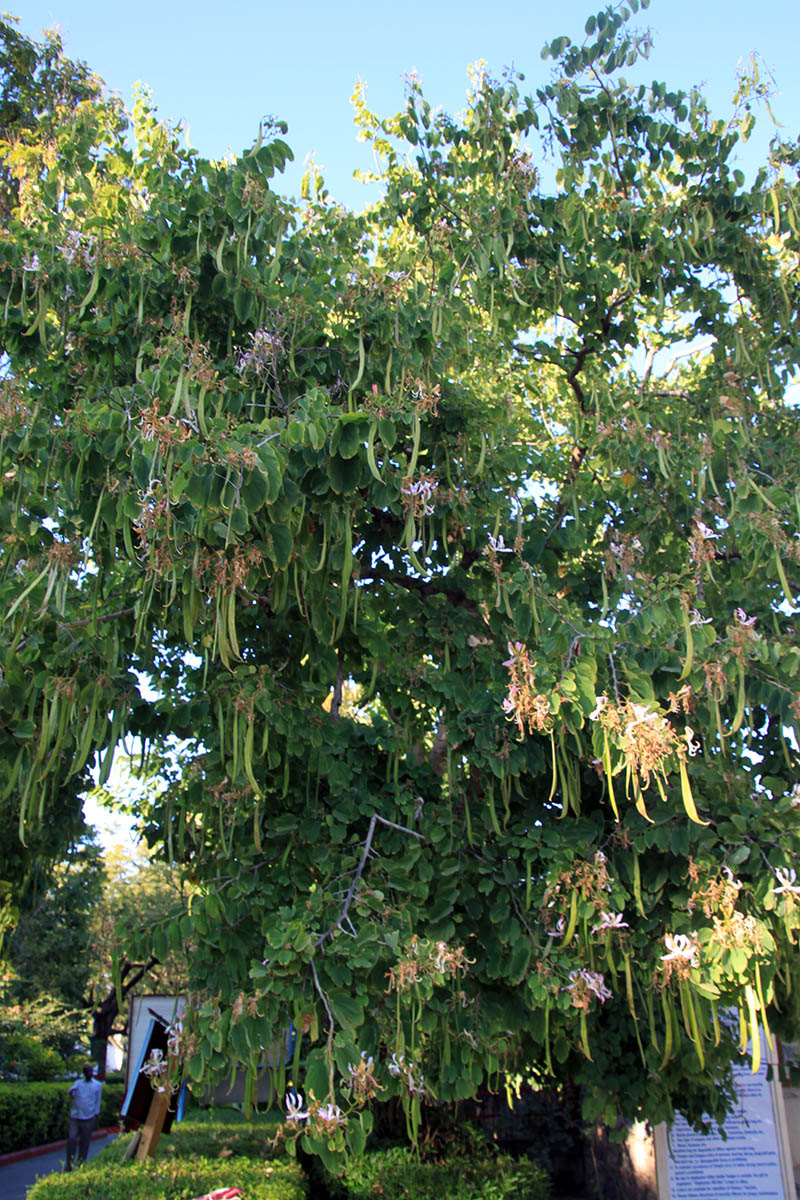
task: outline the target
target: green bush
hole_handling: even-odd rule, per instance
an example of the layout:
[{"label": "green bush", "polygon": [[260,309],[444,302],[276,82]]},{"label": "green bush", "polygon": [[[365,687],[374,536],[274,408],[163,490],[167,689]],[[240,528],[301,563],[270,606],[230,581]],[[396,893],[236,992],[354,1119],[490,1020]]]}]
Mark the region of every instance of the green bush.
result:
[{"label": "green bush", "polygon": [[412,1160],[406,1147],[367,1152],[362,1158],[349,1160],[340,1178],[326,1181],[331,1194],[344,1200],[444,1200],[547,1200],[550,1194],[549,1179],[541,1167],[527,1160],[515,1160],[509,1157],[483,1158],[453,1158],[440,1162],[420,1162]]},{"label": "green bush", "polygon": [[37,1038],[21,1033],[12,1033],[2,1038],[0,1045],[0,1074],[5,1078],[11,1077],[23,1081],[46,1081],[53,1080],[66,1071],[65,1062],[56,1051],[45,1046]]},{"label": "green bush", "polygon": [[[0,1154],[46,1144],[66,1137],[71,1102],[67,1092],[70,1083],[62,1081],[38,1083],[0,1083]],[[120,1083],[109,1083],[104,1086],[100,1112],[97,1124],[100,1128],[117,1123],[124,1090]]]},{"label": "green bush", "polygon": [[258,1162],[245,1158],[236,1158],[222,1163],[218,1160],[196,1158],[185,1160],[160,1157],[143,1163],[129,1162],[122,1164],[97,1159],[69,1175],[51,1175],[40,1179],[28,1193],[28,1200],[186,1200],[222,1187],[240,1187],[249,1200],[306,1200],[308,1183],[295,1162],[271,1163]]},{"label": "green bush", "polygon": [[[197,1119],[193,1113],[191,1118],[172,1125],[170,1133],[162,1135],[158,1145],[158,1157],[225,1159],[240,1157],[264,1161],[287,1155],[285,1143],[271,1144],[280,1123],[273,1120],[246,1120],[239,1114],[213,1119]],[[126,1135],[103,1149],[97,1157],[97,1162],[121,1158],[121,1149],[131,1139]]]}]

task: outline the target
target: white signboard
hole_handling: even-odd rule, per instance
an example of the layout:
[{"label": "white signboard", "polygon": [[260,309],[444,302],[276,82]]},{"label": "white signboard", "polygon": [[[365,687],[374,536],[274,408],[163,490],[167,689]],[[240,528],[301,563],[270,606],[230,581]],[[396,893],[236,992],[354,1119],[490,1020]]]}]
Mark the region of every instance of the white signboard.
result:
[{"label": "white signboard", "polygon": [[763,1063],[759,1073],[752,1075],[748,1060],[733,1069],[739,1105],[725,1120],[726,1141],[714,1132],[708,1135],[697,1134],[682,1117],[677,1116],[668,1136],[664,1125],[656,1131],[656,1150],[660,1200],[795,1200],[794,1186],[787,1168],[785,1121],[780,1084],[767,1081],[767,1064]]},{"label": "white signboard", "polygon": [[135,1081],[151,1020],[156,1016],[170,1025],[182,1014],[185,1002],[183,997],[152,995],[131,997],[128,1049],[125,1084],[127,1093]]}]

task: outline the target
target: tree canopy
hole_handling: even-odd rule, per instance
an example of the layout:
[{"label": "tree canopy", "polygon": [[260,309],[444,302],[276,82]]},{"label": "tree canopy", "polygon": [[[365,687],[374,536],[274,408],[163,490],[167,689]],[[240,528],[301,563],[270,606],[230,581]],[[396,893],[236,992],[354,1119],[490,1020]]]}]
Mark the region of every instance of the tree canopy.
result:
[{"label": "tree canopy", "polygon": [[636,82],[650,41],[630,26],[632,1],[591,16],[580,39],[556,38],[540,85],[475,71],[463,114],[436,111],[412,77],[401,113],[381,121],[355,93],[358,135],[374,144],[382,198],[359,215],[335,204],[312,168],[299,203],[281,196],[273,182],[291,153],[279,122],[235,160],[211,163],[184,146],[142,93],[130,117],[99,88],[80,99],[68,82],[88,76],[60,55],[29,77],[27,118],[5,130],[0,287],[7,366],[0,394],[1,569],[0,794],[25,843],[65,823],[96,753],[104,783],[116,744],[131,734],[164,764],[165,785],[146,805],[149,836],[184,872],[193,896],[187,915],[152,932],[154,953],[190,942],[192,989],[183,1052],[191,1079],[228,1070],[231,1053],[255,1074],[265,1041],[292,1021],[300,1033],[294,1065],[274,1068],[276,1086],[300,1082],[292,1127],[320,1152],[363,1145],[371,1097],[401,1096],[413,1137],[423,1100],[454,1100],[521,1070],[577,1081],[592,1117],[722,1114],[730,1063],[755,1033],[796,1026],[798,670],[798,412],[786,395],[798,371],[798,146],[776,135],[764,166],[749,181],[736,165],[762,84],[743,76],[732,115],[715,118],[700,95]]}]

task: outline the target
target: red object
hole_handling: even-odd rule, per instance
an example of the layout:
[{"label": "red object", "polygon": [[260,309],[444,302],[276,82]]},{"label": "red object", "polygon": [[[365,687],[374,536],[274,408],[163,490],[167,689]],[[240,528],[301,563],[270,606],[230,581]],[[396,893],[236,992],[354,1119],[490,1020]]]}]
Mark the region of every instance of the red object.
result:
[{"label": "red object", "polygon": [[196,1200],[235,1200],[239,1197],[243,1197],[244,1193],[238,1188],[233,1187],[231,1188],[222,1188],[206,1194],[201,1197],[197,1197]]}]

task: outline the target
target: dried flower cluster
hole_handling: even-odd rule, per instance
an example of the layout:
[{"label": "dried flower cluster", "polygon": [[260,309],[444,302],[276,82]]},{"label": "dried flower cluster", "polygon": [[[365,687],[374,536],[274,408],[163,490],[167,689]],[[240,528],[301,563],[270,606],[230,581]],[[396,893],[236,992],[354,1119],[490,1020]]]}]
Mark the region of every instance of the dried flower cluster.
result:
[{"label": "dried flower cluster", "polygon": [[644,788],[649,787],[652,772],[664,772],[665,760],[672,754],[683,756],[697,752],[693,740],[693,731],[687,727],[684,737],[680,736],[666,718],[648,705],[627,701],[614,705],[604,693],[597,700],[596,708],[590,715],[591,720],[598,721],[608,733],[612,735],[623,753],[627,767],[640,778]]},{"label": "dried flower cluster", "polygon": [[463,946],[450,946],[442,940],[434,942],[414,935],[410,940],[403,955],[388,973],[389,983],[388,991],[396,990],[401,992],[409,989],[422,980],[429,979],[436,983],[447,977],[455,978],[459,971],[467,970],[471,962],[467,957]]},{"label": "dried flower cluster", "polygon": [[384,1090],[378,1082],[374,1072],[374,1060],[372,1056],[368,1057],[363,1050],[359,1059],[355,1064],[348,1064],[348,1074],[343,1085],[350,1091],[353,1098],[359,1106],[375,1098],[379,1092]]},{"label": "dried flower cluster", "polygon": [[603,975],[585,968],[580,968],[569,973],[569,983],[561,990],[570,992],[570,1003],[576,1008],[588,1012],[593,997],[598,998],[602,1004],[613,995],[606,985]]},{"label": "dried flower cluster", "polygon": [[[617,928],[628,927],[623,923],[619,924],[622,914],[608,914],[607,909],[609,894],[613,888],[608,871],[606,854],[598,850],[591,860],[576,859],[571,868],[560,873],[552,884],[546,888],[542,902],[542,920],[550,936],[561,936],[566,924],[565,915],[575,892],[594,907],[599,923],[598,928]],[[603,922],[613,922],[612,926]]]},{"label": "dried flower cluster", "polygon": [[531,661],[526,646],[520,642],[513,643],[509,642],[508,647],[510,657],[502,664],[509,669],[510,679],[508,693],[503,702],[503,709],[509,721],[515,722],[522,736],[536,732],[549,732],[552,728],[551,706],[548,697],[537,689],[534,674],[534,665]]}]

